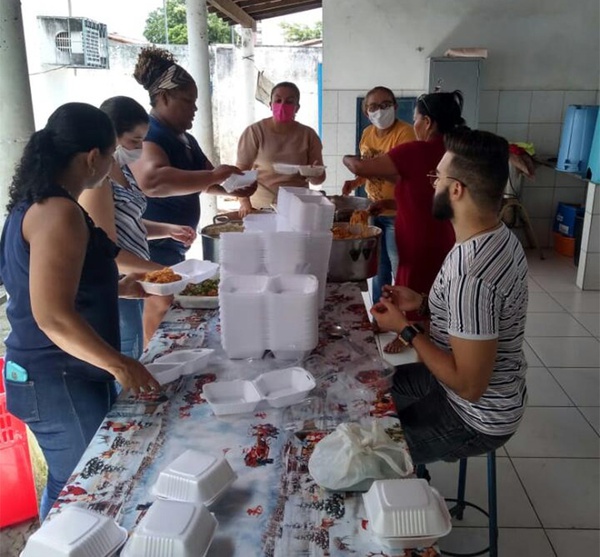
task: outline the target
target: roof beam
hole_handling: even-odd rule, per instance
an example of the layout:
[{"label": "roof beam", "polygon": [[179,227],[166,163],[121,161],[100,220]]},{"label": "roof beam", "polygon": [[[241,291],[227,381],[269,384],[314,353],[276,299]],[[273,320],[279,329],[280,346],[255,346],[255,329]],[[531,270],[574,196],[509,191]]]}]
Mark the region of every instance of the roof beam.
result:
[{"label": "roof beam", "polygon": [[251,17],[250,15],[231,0],[208,0],[208,2],[222,14],[236,23],[246,28],[250,28],[256,32],[256,20]]}]

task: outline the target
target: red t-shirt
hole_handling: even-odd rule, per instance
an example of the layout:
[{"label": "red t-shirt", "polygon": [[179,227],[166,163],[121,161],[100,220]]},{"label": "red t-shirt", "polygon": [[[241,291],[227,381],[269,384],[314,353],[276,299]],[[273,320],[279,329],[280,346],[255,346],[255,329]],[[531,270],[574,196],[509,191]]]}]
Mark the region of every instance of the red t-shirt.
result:
[{"label": "red t-shirt", "polygon": [[441,221],[432,217],[432,202],[435,191],[426,174],[434,172],[445,151],[442,135],[427,141],[416,141],[399,145],[388,153],[400,176],[395,188],[396,209],[395,232],[398,251],[399,263],[395,284],[406,286],[418,292],[428,293],[441,267],[446,255],[455,243],[454,231],[450,221]]}]

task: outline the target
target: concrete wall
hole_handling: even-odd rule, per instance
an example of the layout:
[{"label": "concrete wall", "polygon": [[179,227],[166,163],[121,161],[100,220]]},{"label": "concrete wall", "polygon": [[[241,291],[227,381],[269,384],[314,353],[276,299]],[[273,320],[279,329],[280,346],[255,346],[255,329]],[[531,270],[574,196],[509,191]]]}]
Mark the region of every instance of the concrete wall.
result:
[{"label": "concrete wall", "polygon": [[[441,55],[450,47],[481,47],[489,49],[489,58],[483,62],[480,103],[480,127],[504,136],[511,141],[532,141],[541,155],[556,155],[566,106],[570,104],[597,104],[600,86],[600,37],[598,30],[600,11],[599,0],[512,0],[401,0],[323,0],[324,43],[323,60],[323,139],[328,178],[324,188],[336,194],[345,180],[352,177],[341,163],[341,156],[355,150],[355,99],[375,85],[382,84],[392,88],[400,96],[415,96],[425,91],[427,79],[427,58]],[[585,183],[577,178],[545,168],[540,168],[535,182],[524,182],[523,199],[542,245],[550,245],[551,225],[557,201],[584,203]]]},{"label": "concrete wall", "polygon": [[[49,115],[60,105],[66,102],[79,101],[98,105],[107,98],[116,95],[126,95],[132,97],[149,109],[148,95],[132,76],[138,54],[142,47],[110,42],[110,70],[62,68],[45,64],[41,44],[42,37],[37,18],[38,15],[68,16],[68,3],[64,0],[27,0],[22,7],[36,128],[44,127]],[[246,124],[243,115],[244,80],[241,57],[241,50],[231,45],[214,45],[210,47],[211,80],[216,153],[224,163],[235,164],[237,141]],[[275,83],[284,80],[295,82],[301,90],[302,106],[297,119],[317,130],[318,123],[317,82],[317,66],[321,59],[321,47],[256,46],[255,51],[255,69],[265,71],[265,76]],[[187,46],[168,46],[182,66],[187,67],[188,59]],[[83,0],[73,0],[73,16],[88,17]],[[255,107],[256,119],[269,116],[269,109],[257,101]]]}]

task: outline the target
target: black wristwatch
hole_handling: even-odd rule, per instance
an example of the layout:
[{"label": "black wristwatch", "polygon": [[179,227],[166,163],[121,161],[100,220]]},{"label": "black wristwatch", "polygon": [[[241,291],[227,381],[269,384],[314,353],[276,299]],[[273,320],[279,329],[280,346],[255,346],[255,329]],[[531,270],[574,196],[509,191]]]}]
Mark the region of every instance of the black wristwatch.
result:
[{"label": "black wristwatch", "polygon": [[424,329],[417,323],[406,326],[400,333],[400,338],[406,345],[411,346],[415,337],[420,333],[424,333]]}]

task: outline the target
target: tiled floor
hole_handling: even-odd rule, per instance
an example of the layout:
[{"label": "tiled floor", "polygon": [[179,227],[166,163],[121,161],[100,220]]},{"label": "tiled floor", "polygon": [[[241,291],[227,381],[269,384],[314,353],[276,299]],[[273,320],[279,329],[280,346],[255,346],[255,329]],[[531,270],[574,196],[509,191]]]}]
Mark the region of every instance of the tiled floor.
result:
[{"label": "tiled floor", "polygon": [[[576,268],[569,259],[547,252],[545,260],[540,260],[534,252],[529,253],[530,297],[525,349],[529,364],[528,377],[529,405],[519,430],[498,455],[497,464],[498,505],[500,533],[499,550],[501,557],[568,557],[600,554],[600,292],[581,292],[575,285]],[[442,549],[458,552],[473,551],[487,546],[487,527],[483,516],[467,508],[463,522],[455,521],[453,532],[441,542]],[[467,499],[487,509],[486,458],[474,458],[468,464]],[[455,497],[458,464],[438,463],[429,467],[433,486],[447,497]],[[387,358],[394,363],[407,362],[411,355]]]},{"label": "tiled floor", "polygon": [[[500,557],[564,557],[599,555],[600,545],[600,292],[580,292],[575,285],[575,268],[570,260],[548,252],[546,260],[540,261],[534,253],[530,254],[530,301],[525,348],[530,368],[528,374],[529,406],[519,431],[498,454],[497,471],[500,536]],[[450,551],[471,551],[487,546],[487,529],[484,518],[474,511],[467,510],[463,522],[455,522],[453,532],[442,541],[441,547]],[[469,460],[467,500],[487,508],[486,462],[484,457]],[[429,467],[433,485],[445,496],[455,496],[458,464],[439,463]],[[0,556],[18,555],[9,550],[9,534],[4,530],[0,535]],[[388,358],[393,364],[411,361],[415,356],[410,353]]]}]

